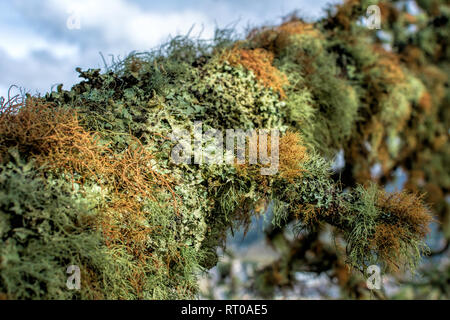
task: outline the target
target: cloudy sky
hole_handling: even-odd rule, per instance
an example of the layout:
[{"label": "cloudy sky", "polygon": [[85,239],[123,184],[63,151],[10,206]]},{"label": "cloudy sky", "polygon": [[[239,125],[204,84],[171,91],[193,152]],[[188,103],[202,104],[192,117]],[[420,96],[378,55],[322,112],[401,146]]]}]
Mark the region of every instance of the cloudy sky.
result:
[{"label": "cloudy sky", "polygon": [[152,49],[172,36],[186,33],[193,27],[191,34],[197,35],[201,33],[201,38],[211,38],[216,27],[224,27],[235,24],[239,33],[244,31],[246,27],[277,23],[284,16],[296,10],[304,17],[314,19],[323,15],[323,9],[329,3],[341,2],[337,0],[213,0],[156,0],[18,0],[0,1],[0,96],[7,96],[8,88],[13,84],[22,87],[31,93],[44,93],[50,90],[53,85],[63,83],[66,90],[79,81],[74,68],[98,68],[103,66],[99,51],[107,58],[110,54],[122,57],[134,50],[140,51]]}]

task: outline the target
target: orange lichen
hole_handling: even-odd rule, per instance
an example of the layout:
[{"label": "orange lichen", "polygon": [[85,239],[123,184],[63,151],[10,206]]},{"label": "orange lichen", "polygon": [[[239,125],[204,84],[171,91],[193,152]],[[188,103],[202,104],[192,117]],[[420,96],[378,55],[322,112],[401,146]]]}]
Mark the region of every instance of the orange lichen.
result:
[{"label": "orange lichen", "polygon": [[407,13],[406,12],[403,16],[403,17],[408,24],[413,24],[417,23],[417,19],[414,15]]},{"label": "orange lichen", "polygon": [[103,300],[106,298],[102,292],[102,283],[98,278],[98,274],[87,265],[83,265],[80,267],[81,275],[81,283],[83,283],[82,289],[90,300]]},{"label": "orange lichen", "polygon": [[338,260],[337,259],[336,264],[334,271],[334,275],[338,281],[339,285],[342,287],[346,286],[350,280],[351,276],[351,271],[348,265],[344,264]]},{"label": "orange lichen", "polygon": [[415,68],[417,69],[419,65],[420,65],[424,55],[422,50],[416,46],[412,45],[409,45],[405,47],[405,48],[401,53],[401,59],[411,68]]},{"label": "orange lichen", "polygon": [[385,190],[379,190],[377,204],[383,214],[381,222],[376,226],[373,241],[373,245],[379,256],[383,260],[387,262],[389,267],[394,271],[400,268],[399,264],[405,258],[404,249],[404,243],[410,243],[414,241],[422,240],[430,231],[429,226],[433,219],[429,212],[429,210],[422,202],[423,196],[406,192],[387,193]]},{"label": "orange lichen", "polygon": [[427,79],[425,83],[429,89],[431,95],[434,101],[442,101],[446,94],[446,89],[445,84],[448,80],[448,75],[436,66],[432,65],[428,65],[420,68],[420,73]]},{"label": "orange lichen", "polygon": [[397,54],[390,52],[386,50],[382,47],[378,45],[373,46],[374,51],[378,54],[379,58],[377,59],[374,67],[380,69],[380,76],[382,77],[382,81],[386,83],[395,84],[401,83],[406,78],[401,68],[400,58]]},{"label": "orange lichen", "polygon": [[385,212],[389,212],[393,215],[393,219],[400,225],[407,229],[411,235],[420,238],[424,238],[429,231],[429,225],[433,219],[430,214],[429,209],[422,203],[423,196],[406,192],[389,193],[384,191],[379,191],[378,206]]},{"label": "orange lichen", "polygon": [[225,58],[231,65],[235,66],[240,65],[254,73],[257,79],[261,82],[263,86],[270,88],[279,93],[283,100],[286,96],[283,87],[288,84],[287,76],[272,65],[274,58],[274,56],[272,52],[260,48],[254,49],[245,49],[234,47]]},{"label": "orange lichen", "polygon": [[20,154],[31,156],[38,166],[46,165],[58,170],[66,170],[84,175],[88,173],[95,177],[98,176],[98,171],[107,167],[102,162],[102,155],[107,149],[98,143],[99,136],[94,133],[89,133],[79,126],[76,113],[61,109],[56,109],[50,105],[41,103],[34,99],[28,99],[25,104],[12,105],[0,115],[0,158],[3,162],[8,156],[8,149],[15,146]]},{"label": "orange lichen", "polygon": [[293,18],[276,27],[255,28],[247,36],[248,39],[258,47],[263,48],[273,53],[278,54],[292,42],[291,36],[296,35],[306,35],[318,38],[322,37],[321,32],[315,28],[313,24],[306,23],[297,18],[293,17]]},{"label": "orange lichen", "polygon": [[302,165],[307,159],[307,152],[306,148],[302,143],[301,139],[299,135],[293,132],[288,132],[280,138],[279,147],[279,172],[281,177],[287,179],[288,181],[292,181],[296,178],[301,177],[304,171]]},{"label": "orange lichen", "polygon": [[385,2],[381,2],[377,4],[380,8],[381,20],[382,21],[392,22],[397,21],[400,13],[391,3]]}]

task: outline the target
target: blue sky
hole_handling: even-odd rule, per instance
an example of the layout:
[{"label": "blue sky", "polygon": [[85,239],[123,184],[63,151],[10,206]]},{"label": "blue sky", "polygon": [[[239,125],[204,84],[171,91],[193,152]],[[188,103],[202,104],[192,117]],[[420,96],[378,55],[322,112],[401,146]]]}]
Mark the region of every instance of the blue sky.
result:
[{"label": "blue sky", "polygon": [[[0,96],[6,96],[9,87],[13,84],[24,88],[31,93],[44,93],[50,90],[52,86],[62,82],[67,90],[79,80],[75,71],[75,67],[88,68],[103,67],[99,51],[106,57],[111,54],[122,57],[134,50],[141,51],[153,48],[167,40],[170,35],[186,34],[193,25],[192,34],[196,35],[200,33],[202,38],[211,38],[216,26],[223,27],[236,23],[238,32],[243,33],[247,27],[279,23],[282,17],[296,10],[303,16],[309,19],[314,19],[323,15],[323,9],[329,3],[342,2],[338,0],[253,0],[193,0],[189,1],[171,0],[161,1],[125,0],[15,0],[0,2]],[[70,28],[77,20],[80,28]]]}]

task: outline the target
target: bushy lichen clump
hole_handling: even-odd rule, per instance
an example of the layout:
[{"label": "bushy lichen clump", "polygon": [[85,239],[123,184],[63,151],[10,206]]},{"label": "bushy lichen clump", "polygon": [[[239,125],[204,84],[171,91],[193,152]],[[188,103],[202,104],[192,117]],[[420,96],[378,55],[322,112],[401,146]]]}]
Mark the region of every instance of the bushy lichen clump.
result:
[{"label": "bushy lichen clump", "polygon": [[[298,227],[313,231],[323,223],[331,224],[347,244],[347,263],[356,269],[377,263],[394,270],[406,266],[414,267],[426,248],[423,242],[430,220],[429,210],[417,195],[409,193],[386,194],[380,187],[366,183],[370,166],[381,161],[383,172],[388,172],[401,157],[407,157],[398,141],[409,128],[408,123],[420,120],[420,112],[429,112],[435,104],[426,94],[431,84],[408,66],[394,59],[395,55],[370,42],[367,30],[349,28],[342,14],[343,7],[334,16],[312,25],[295,18],[277,27],[254,30],[246,40],[234,42],[218,33],[216,39],[206,43],[178,37],[157,51],[143,54],[134,53],[102,74],[99,70],[78,71],[84,80],[68,91],[59,88],[43,97],[27,97],[23,103],[4,103],[0,115],[0,249],[0,292],[10,298],[79,298],[150,299],[193,298],[197,294],[196,273],[217,264],[217,247],[224,244],[227,231],[235,226],[248,225],[251,216],[263,212],[272,202],[277,226],[296,218]],[[185,129],[191,132],[196,121],[201,121],[202,129],[278,129],[281,133],[279,171],[273,175],[260,175],[260,164],[176,164],[170,159],[174,143],[170,138],[174,131]],[[353,183],[345,182],[346,188],[333,176],[330,159],[339,149],[344,149]],[[79,265],[82,271],[82,291],[68,291],[65,286],[67,265]]]}]

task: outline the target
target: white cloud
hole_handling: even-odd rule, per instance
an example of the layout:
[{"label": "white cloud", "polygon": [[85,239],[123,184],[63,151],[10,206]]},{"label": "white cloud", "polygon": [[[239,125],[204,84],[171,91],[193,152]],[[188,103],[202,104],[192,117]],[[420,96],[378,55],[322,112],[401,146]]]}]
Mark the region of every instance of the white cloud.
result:
[{"label": "white cloud", "polygon": [[[74,17],[79,18],[81,30],[98,31],[102,34],[102,40],[114,46],[119,49],[140,50],[152,48],[159,44],[169,35],[186,34],[195,22],[203,22],[205,25],[204,36],[211,37],[214,31],[214,25],[213,20],[204,13],[193,10],[183,10],[169,13],[145,11],[141,9],[138,5],[122,0],[99,0],[95,1],[85,0],[80,0],[75,3],[69,0],[47,0],[47,6],[52,8],[65,17]],[[198,31],[201,26],[197,26]]]},{"label": "white cloud", "polygon": [[0,43],[0,48],[7,52],[10,57],[16,59],[23,59],[29,56],[34,51],[48,50],[50,52],[57,58],[66,58],[72,56],[76,56],[78,53],[78,46],[63,42],[51,42],[43,37],[29,30],[15,28],[11,31],[10,27],[5,27],[0,30],[0,39],[3,39]]}]

